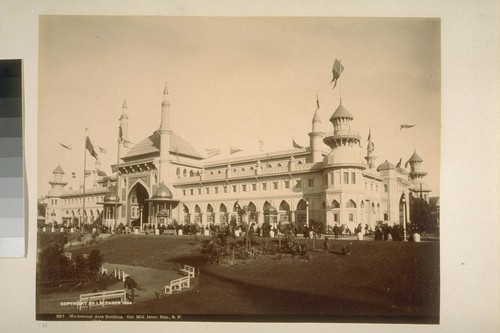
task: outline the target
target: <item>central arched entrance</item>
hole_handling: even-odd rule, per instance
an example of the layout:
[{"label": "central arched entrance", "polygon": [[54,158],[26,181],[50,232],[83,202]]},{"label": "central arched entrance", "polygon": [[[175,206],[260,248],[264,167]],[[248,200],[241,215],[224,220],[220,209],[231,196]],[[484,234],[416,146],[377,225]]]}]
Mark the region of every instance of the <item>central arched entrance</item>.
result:
[{"label": "central arched entrance", "polygon": [[149,199],[149,194],[145,187],[140,183],[136,183],[132,188],[129,194],[128,199],[128,210],[127,214],[129,217],[129,225],[136,227],[141,227],[143,223],[147,223],[149,220],[149,206],[146,200]]}]

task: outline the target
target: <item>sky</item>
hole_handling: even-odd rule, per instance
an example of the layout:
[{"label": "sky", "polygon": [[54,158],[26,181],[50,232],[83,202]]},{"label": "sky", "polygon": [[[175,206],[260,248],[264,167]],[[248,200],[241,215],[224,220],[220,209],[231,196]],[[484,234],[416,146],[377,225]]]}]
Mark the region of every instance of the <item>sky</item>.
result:
[{"label": "sky", "polygon": [[[343,104],[354,117],[352,125],[361,135],[364,149],[369,129],[374,142],[377,165],[387,160],[395,164],[402,158],[403,163],[416,151],[423,159],[422,169],[430,174],[425,179],[433,190],[431,196],[439,195],[441,74],[440,53],[440,20],[431,18],[238,17],[161,17],[41,16],[40,21],[39,64],[38,195],[46,194],[54,170],[59,163],[66,173],[65,179],[70,182],[71,172],[76,172],[80,182],[83,174],[85,127],[94,146],[106,148],[107,154],[99,154],[103,170],[110,174],[110,165],[116,163],[118,126],[123,102],[127,98],[129,121],[129,140],[137,144],[159,127],[164,85],[168,82],[172,129],[204,155],[205,148],[221,148],[226,156],[230,147],[244,149],[234,157],[258,152],[260,139],[264,142],[264,151],[292,149],[292,138],[300,145],[307,146],[318,95],[323,132],[333,131],[333,126],[328,120],[338,106],[341,94]],[[345,68],[340,81],[334,91],[331,84],[333,61],[338,58]],[[400,124],[416,124],[414,129],[400,130]],[[87,154],[87,170],[92,168],[95,160]],[[72,150],[63,149],[58,143],[71,144]]]}]

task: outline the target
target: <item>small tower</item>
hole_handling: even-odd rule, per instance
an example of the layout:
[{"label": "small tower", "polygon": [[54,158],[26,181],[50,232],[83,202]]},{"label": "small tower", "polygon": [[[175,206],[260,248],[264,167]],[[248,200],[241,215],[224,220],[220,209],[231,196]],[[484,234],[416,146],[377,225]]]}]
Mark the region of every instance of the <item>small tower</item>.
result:
[{"label": "small tower", "polygon": [[51,182],[50,180],[49,183],[52,187],[49,191],[48,193],[48,197],[60,197],[63,193],[64,195],[64,186],[67,185],[67,182],[64,182],[62,178],[65,173],[59,164],[53,171],[54,178]]},{"label": "small tower", "polygon": [[125,144],[128,140],[128,124],[127,105],[126,99],[125,97],[122,108],[122,113],[119,119],[120,120],[119,135],[118,150],[119,150],[118,154],[119,158],[122,158],[125,145]]},{"label": "small tower", "polygon": [[62,179],[65,172],[63,170],[59,164],[53,172],[54,179],[48,183],[53,187],[49,191],[47,197],[47,222],[52,223],[57,222],[62,223],[62,210],[58,207],[61,207],[61,196],[65,193],[64,186],[68,184]]},{"label": "small tower", "polygon": [[319,101],[317,97],[316,104],[316,109],[312,121],[312,131],[308,134],[310,138],[310,148],[312,155],[312,162],[315,163],[322,161],[321,143],[324,133],[320,131],[321,120],[318,113],[319,109]]},{"label": "small tower", "polygon": [[414,149],[414,153],[406,163],[410,165],[410,172],[409,176],[413,183],[414,187],[413,191],[419,193],[420,196],[425,195],[425,200],[428,201],[428,194],[431,190],[428,185],[423,179],[428,173],[424,171],[421,171],[421,165],[423,160],[416,152]]},{"label": "small tower", "polygon": [[367,163],[369,169],[373,169],[374,166],[373,165],[377,157],[371,154],[374,152],[374,144],[371,139],[371,128],[370,128],[368,137],[367,152],[367,156],[365,156],[365,161],[366,159]]},{"label": "small tower", "polygon": [[348,110],[343,105],[341,99],[340,104],[329,120],[333,125],[334,129],[333,133],[326,134],[323,140],[325,144],[329,146],[332,150],[324,161],[328,165],[341,164],[346,166],[350,165],[366,169],[366,165],[365,162],[361,156],[360,145],[360,140],[361,138],[358,132],[351,129],[351,122],[354,118]]},{"label": "small tower", "polygon": [[170,151],[171,139],[170,118],[170,103],[168,100],[168,92],[167,83],[165,83],[165,89],[164,87],[161,115],[161,122],[159,130],[160,138],[160,150],[159,173],[159,183],[164,183],[167,185],[171,185],[170,172]]}]

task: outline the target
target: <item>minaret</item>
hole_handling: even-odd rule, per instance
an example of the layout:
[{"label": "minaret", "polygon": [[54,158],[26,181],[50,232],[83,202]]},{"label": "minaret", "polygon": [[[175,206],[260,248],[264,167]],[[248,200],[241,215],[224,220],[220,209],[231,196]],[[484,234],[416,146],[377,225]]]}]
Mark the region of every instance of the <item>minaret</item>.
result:
[{"label": "minaret", "polygon": [[319,109],[319,100],[317,96],[316,105],[316,109],[312,121],[312,132],[309,133],[310,139],[310,148],[312,155],[312,162],[314,163],[322,161],[322,157],[321,144],[324,133],[320,131],[321,120],[318,113]]},{"label": "minaret", "polygon": [[118,153],[118,157],[122,159],[123,155],[125,144],[128,140],[128,118],[129,118],[127,114],[127,102],[125,97],[123,104],[121,117],[119,118],[120,122],[119,134]]},{"label": "minaret", "polygon": [[167,185],[171,185],[170,172],[170,152],[169,154],[171,137],[170,120],[170,104],[168,100],[168,93],[167,82],[165,85],[163,96],[161,116],[161,122],[159,130],[160,138],[160,150],[159,173],[159,184],[164,183]]},{"label": "minaret", "polygon": [[369,169],[373,169],[374,166],[373,166],[375,159],[376,161],[376,156],[372,155],[372,154],[374,150],[374,144],[371,140],[371,127],[369,131],[369,132],[367,148],[367,156],[365,156],[365,161],[366,159],[367,163]]},{"label": "minaret", "polygon": [[405,164],[410,164],[410,178],[414,185],[414,192],[418,192],[422,197],[422,193],[426,193],[427,198],[427,193],[432,192],[428,185],[424,182],[423,178],[427,175],[427,172],[421,170],[421,166],[423,159],[417,154],[415,149],[413,154],[410,158]]}]

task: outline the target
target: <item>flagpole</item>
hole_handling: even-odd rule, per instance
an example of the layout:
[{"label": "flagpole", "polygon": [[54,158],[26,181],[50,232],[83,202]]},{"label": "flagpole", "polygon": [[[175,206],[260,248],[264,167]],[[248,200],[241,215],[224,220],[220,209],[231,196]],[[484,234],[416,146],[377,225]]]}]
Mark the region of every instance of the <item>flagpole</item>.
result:
[{"label": "flagpole", "polygon": [[118,174],[119,176],[118,168],[120,152],[120,140],[121,142],[120,133],[120,127],[119,125],[118,134],[118,141],[117,154],[116,173],[116,194],[115,211],[115,215],[114,213],[115,220],[113,229],[113,233],[116,228],[117,224],[117,220],[118,210],[117,212],[118,203],[119,183],[120,183],[119,180]]},{"label": "flagpole", "polygon": [[340,65],[339,67],[339,71],[340,87],[340,92],[339,90],[340,98],[340,104],[342,103],[342,99],[341,95],[342,91],[342,74],[341,76],[342,71],[342,67],[341,60],[339,60]]},{"label": "flagpole", "polygon": [[[85,130],[84,150],[84,159],[83,178],[83,202],[82,215],[82,219],[85,223],[84,219],[85,215],[85,194],[86,176],[85,172],[86,168],[86,144],[88,136],[87,135],[87,127]],[[81,222],[79,225],[79,228],[81,228]]]}]

